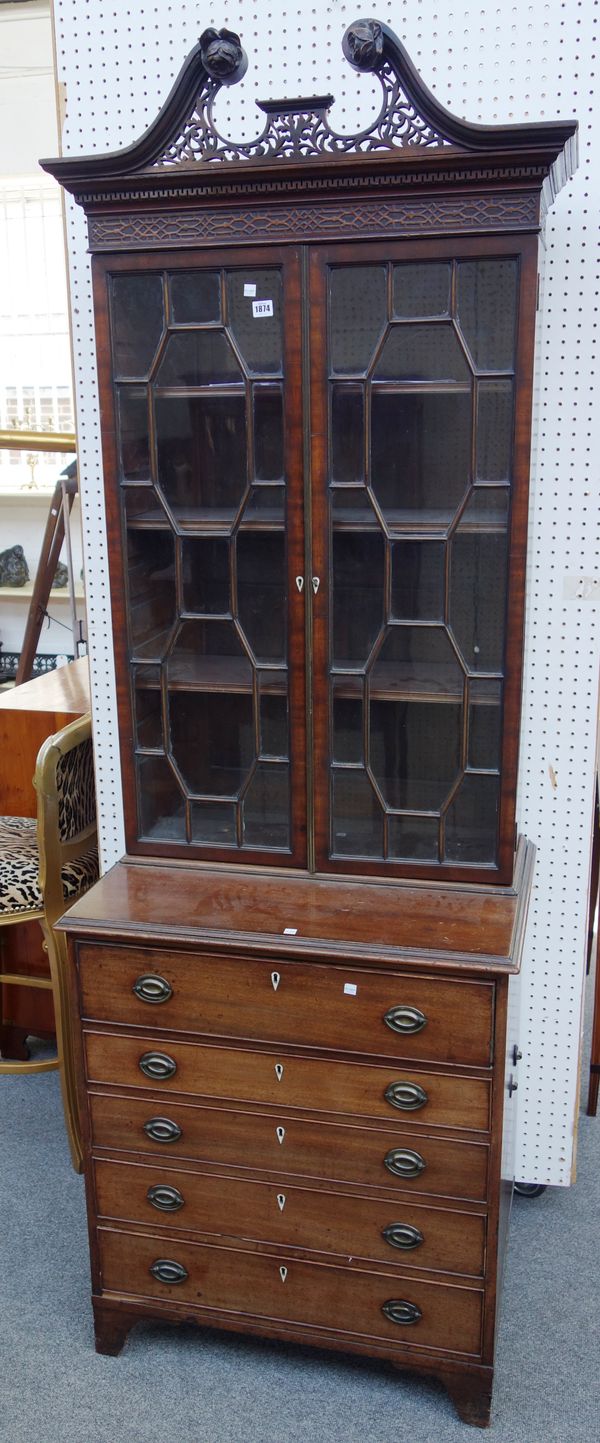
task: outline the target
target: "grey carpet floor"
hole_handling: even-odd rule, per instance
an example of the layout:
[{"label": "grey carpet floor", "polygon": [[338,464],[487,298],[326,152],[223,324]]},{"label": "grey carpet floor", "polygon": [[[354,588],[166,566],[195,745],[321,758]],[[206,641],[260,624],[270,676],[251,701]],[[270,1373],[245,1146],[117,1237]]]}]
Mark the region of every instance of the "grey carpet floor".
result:
[{"label": "grey carpet floor", "polygon": [[600,1119],[581,1118],[577,1185],[570,1189],[548,1189],[537,1201],[515,1198],[499,1342],[492,1425],[486,1435],[460,1424],[441,1385],[393,1372],[383,1364],[197,1329],[142,1324],[133,1330],[119,1359],[97,1356],[93,1347],[83,1183],[71,1170],[63,1131],[56,1073],[0,1081],[0,1441],[6,1443],[180,1443],[409,1443],[448,1443],[485,1436],[497,1443],[600,1443],[600,1262],[598,1245],[600,1212]]}]

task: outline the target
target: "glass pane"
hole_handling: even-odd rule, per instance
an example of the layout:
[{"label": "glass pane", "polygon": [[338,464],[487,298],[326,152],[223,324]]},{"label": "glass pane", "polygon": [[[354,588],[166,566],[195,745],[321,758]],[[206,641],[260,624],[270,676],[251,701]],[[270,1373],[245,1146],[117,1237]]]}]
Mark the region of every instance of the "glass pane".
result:
[{"label": "glass pane", "polygon": [[384,575],[384,540],[380,534],[349,534],[336,532],[333,537],[333,663],[343,669],[365,663],[383,623]]},{"label": "glass pane", "polygon": [[378,800],[366,774],[361,770],[344,770],[334,769],[332,780],[333,793],[332,818],[332,851],[336,855],[383,859],[383,813]]},{"label": "glass pane", "polygon": [[220,279],[218,272],[202,271],[191,271],[172,274],[170,278],[170,292],[173,323],[178,324],[219,322],[221,318]]},{"label": "glass pane", "polygon": [[243,382],[243,373],[231,344],[224,331],[208,329],[175,332],[168,341],[156,377],[156,384],[161,387],[214,386],[221,384],[234,384]]},{"label": "glass pane", "polygon": [[157,757],[143,757],[137,759],[136,766],[140,837],[144,840],[185,842],[186,838],[184,798],[172,769],[164,758]]},{"label": "glass pane", "polygon": [[450,589],[449,604],[450,624],[469,671],[502,671],[504,655],[507,547],[506,532],[487,533],[463,532],[459,529],[451,543]]},{"label": "glass pane", "polygon": [[370,493],[364,486],[356,487],[345,487],[331,488],[332,521],[335,527],[347,529],[362,530],[366,527],[371,528],[380,527],[381,523],[372,503]]},{"label": "glass pane", "polygon": [[259,763],[246,793],[243,805],[244,831],[244,843],[247,847],[289,849],[290,812],[289,766],[272,763]]},{"label": "glass pane", "polygon": [[236,829],[235,804],[215,802],[194,802],[191,807],[191,842],[210,844],[214,846],[236,846]]},{"label": "glass pane", "polygon": [[255,476],[257,480],[274,481],[284,478],[283,427],[283,396],[281,387],[254,385],[254,442]]},{"label": "glass pane", "polygon": [[135,671],[135,707],[137,744],[140,748],[164,750],[164,741],[162,727],[162,697],[159,683],[152,680],[158,669],[138,667]]},{"label": "glass pane", "polygon": [[[252,373],[267,375],[281,373],[283,361],[282,328],[282,284],[281,273],[276,268],[227,272],[227,286],[228,322],[247,369]],[[272,301],[272,314],[255,314],[255,304],[259,301]],[[254,295],[244,295],[245,286],[255,287]]]},{"label": "glass pane", "polygon": [[469,685],[470,702],[469,711],[469,742],[468,759],[470,767],[485,769],[499,769],[501,753],[501,683],[492,681],[480,681],[472,680]]},{"label": "glass pane", "polygon": [[462,535],[467,532],[496,531],[505,532],[507,527],[510,495],[509,487],[495,487],[485,485],[472,490],[468,504],[460,519],[458,530]]},{"label": "glass pane", "polygon": [[411,816],[389,816],[388,821],[388,854],[390,859],[399,860],[414,860],[424,862],[437,862],[439,858],[438,837],[439,830],[437,819]]},{"label": "glass pane", "polygon": [[457,312],[459,321],[477,370],[511,370],[514,365],[514,358],[518,270],[516,259],[509,258],[459,262],[457,269]]},{"label": "glass pane", "polygon": [[112,276],[111,288],[112,340],[114,374],[118,376],[148,376],[163,330],[163,293],[162,278],[160,274]]},{"label": "glass pane", "polygon": [[120,470],[124,480],[144,480],[150,478],[149,433],[148,416],[148,400],[146,387],[128,387],[120,386],[117,391],[120,446]]},{"label": "glass pane", "polygon": [[253,526],[262,529],[270,526],[283,527],[285,516],[285,486],[263,484],[253,486],[244,508],[240,523],[240,530]]},{"label": "glass pane", "polygon": [[385,342],[374,372],[374,380],[454,382],[466,386],[470,384],[471,373],[458,338],[451,323],[432,325],[422,324],[414,325],[410,324],[393,326]]},{"label": "glass pane", "polygon": [[334,694],[333,705],[333,744],[332,748],[333,760],[339,763],[364,763],[363,750],[363,701]]},{"label": "glass pane", "polygon": [[387,701],[371,701],[370,712],[370,761],[372,770],[387,805],[393,808],[429,810],[438,810],[446,799],[459,773],[462,726],[462,705],[458,704],[429,704],[417,702],[393,702]]},{"label": "glass pane", "polygon": [[362,388],[340,385],[331,387],[331,478],[334,483],[345,484],[364,480],[365,470],[364,431],[364,397]]},{"label": "glass pane", "polygon": [[237,584],[239,620],[255,656],[262,660],[286,660],[287,604],[285,540],[283,532],[263,533],[257,532],[237,534]]},{"label": "glass pane", "polygon": [[446,817],[446,841],[445,854],[448,861],[471,863],[491,863],[496,861],[499,799],[499,778],[489,776],[468,774],[464,778],[456,797],[449,808]]},{"label": "glass pane", "polygon": [[509,381],[479,381],[477,389],[477,459],[476,478],[483,481],[510,481],[512,473],[513,418],[513,383]]},{"label": "glass pane", "polygon": [[128,612],[132,650],[136,656],[159,660],[164,653],[176,616],[175,564],[174,541],[172,534],[158,531],[130,531],[128,533]]},{"label": "glass pane", "polygon": [[230,612],[229,546],[227,539],[196,538],[182,540],[182,574],[184,610],[208,615],[225,614]]},{"label": "glass pane", "polygon": [[260,752],[262,758],[280,758],[287,759],[288,753],[288,707],[287,696],[281,695],[262,694],[260,700]]},{"label": "glass pane", "polygon": [[122,496],[126,522],[133,527],[152,526],[158,525],[167,528],[169,524],[166,511],[160,503],[154,487],[141,485],[123,487]]},{"label": "glass pane", "polygon": [[330,358],[332,371],[339,373],[367,372],[376,345],[380,338],[387,319],[386,269],[382,266],[354,266],[332,269],[330,273]]},{"label": "glass pane", "polygon": [[155,402],[159,480],[168,501],[181,525],[198,523],[202,513],[208,510],[214,522],[228,523],[232,521],[246,489],[246,431],[245,396],[210,396],[179,398],[157,398]]},{"label": "glass pane", "polygon": [[167,662],[168,682],[170,687],[196,688],[231,693],[252,691],[252,667],[234,624],[228,621],[192,621],[183,622]]},{"label": "glass pane", "polygon": [[444,564],[445,548],[442,542],[414,541],[399,541],[392,544],[391,616],[396,619],[419,620],[442,620],[444,613]]},{"label": "glass pane", "polygon": [[172,755],[190,793],[212,796],[235,797],[247,779],[255,754],[252,695],[248,694],[216,693],[178,690],[170,692],[168,705]]},{"label": "glass pane", "polygon": [[446,631],[442,628],[395,626],[389,628],[370,675],[371,695],[391,701],[400,698],[439,699],[452,698],[462,700],[464,675]]},{"label": "glass pane", "polygon": [[374,493],[389,524],[400,526],[406,520],[415,520],[414,512],[419,512],[423,522],[447,524],[464,496],[470,478],[471,456],[471,399],[469,394],[401,393],[383,392],[372,389],[371,482]]},{"label": "glass pane", "polygon": [[446,263],[427,263],[404,263],[393,266],[393,313],[399,318],[438,316],[448,314],[450,306],[450,266]]}]

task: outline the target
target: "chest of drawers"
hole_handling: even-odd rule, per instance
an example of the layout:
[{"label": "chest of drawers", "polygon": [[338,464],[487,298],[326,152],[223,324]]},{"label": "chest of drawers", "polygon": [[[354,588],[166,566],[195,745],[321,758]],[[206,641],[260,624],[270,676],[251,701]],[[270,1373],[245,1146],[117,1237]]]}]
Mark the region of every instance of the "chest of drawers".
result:
[{"label": "chest of drawers", "polygon": [[[489,1418],[498,1282],[510,1196],[510,1158],[506,1147],[514,1087],[512,1052],[519,1038],[507,1033],[508,985],[519,964],[531,869],[531,849],[521,846],[517,886],[509,892],[448,889],[445,916],[426,889],[395,887],[392,911],[387,887],[353,883],[352,893],[364,906],[339,922],[343,885],[287,879],[284,896],[273,877],[270,923],[252,907],[252,880],[197,869],[182,876],[166,868],[120,864],[69,914],[72,997],[78,1037],[97,1348],[117,1353],[131,1325],[145,1317],[187,1321],[378,1357],[442,1377],[463,1419],[482,1424]],[[295,933],[284,931],[292,896]]]}]

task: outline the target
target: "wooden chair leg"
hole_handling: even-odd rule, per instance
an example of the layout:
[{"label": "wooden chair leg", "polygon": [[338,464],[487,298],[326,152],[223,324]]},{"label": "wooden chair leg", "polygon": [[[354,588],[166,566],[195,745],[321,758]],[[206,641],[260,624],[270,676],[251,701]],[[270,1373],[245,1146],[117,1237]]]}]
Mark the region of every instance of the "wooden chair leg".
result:
[{"label": "wooden chair leg", "polygon": [[83,1156],[81,1132],[71,1031],[69,1020],[68,995],[66,981],[66,943],[64,937],[56,935],[45,919],[40,922],[44,936],[45,946],[48,956],[53,987],[57,1049],[60,1066],[60,1082],[65,1121],[72,1164],[76,1172],[81,1173],[83,1168]]}]

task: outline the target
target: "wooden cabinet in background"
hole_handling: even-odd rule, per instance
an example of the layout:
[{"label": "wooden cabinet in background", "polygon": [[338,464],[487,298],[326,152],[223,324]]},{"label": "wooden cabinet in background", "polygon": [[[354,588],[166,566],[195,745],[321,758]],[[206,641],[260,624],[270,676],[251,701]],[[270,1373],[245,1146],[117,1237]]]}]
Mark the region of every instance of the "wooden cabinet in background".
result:
[{"label": "wooden cabinet in background", "polygon": [[329,97],[264,103],[265,127],[257,142],[227,142],[212,124],[214,94],[243,75],[247,57],[231,32],[205,32],[156,121],[136,145],[116,154],[46,163],[87,212],[93,271],[127,846],[127,856],[69,914],[74,1009],[80,1020],[80,1067],[98,1349],[116,1352],[137,1317],[183,1319],[379,1356],[442,1376],[466,1420],[489,1420],[497,1293],[510,1196],[517,1034],[507,1027],[509,978],[519,971],[532,870],[532,850],[515,829],[538,234],[546,208],[574,162],[575,124],[474,127],[449,115],[425,88],[391,30],[362,20],[344,36],[345,57],[382,81],[383,111],[363,134],[341,138],[328,125]]}]

